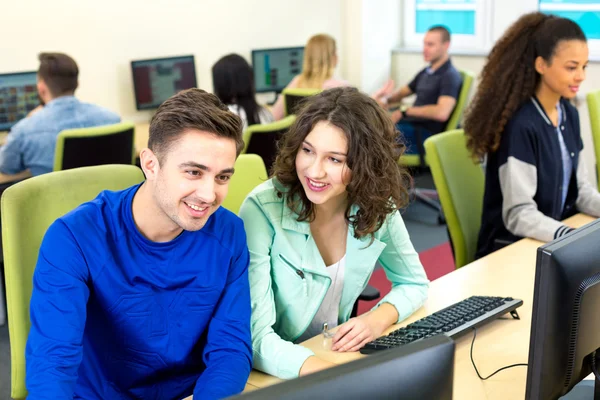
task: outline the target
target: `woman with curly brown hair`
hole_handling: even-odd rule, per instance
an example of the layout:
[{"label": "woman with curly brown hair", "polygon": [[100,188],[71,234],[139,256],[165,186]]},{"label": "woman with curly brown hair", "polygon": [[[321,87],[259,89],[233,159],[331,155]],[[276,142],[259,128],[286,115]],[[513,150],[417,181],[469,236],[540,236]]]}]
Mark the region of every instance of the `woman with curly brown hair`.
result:
[{"label": "woman with curly brown hair", "polygon": [[[332,351],[356,351],[382,334],[387,327],[406,318],[422,305],[427,296],[428,280],[398,210],[408,202],[407,172],[397,167],[398,147],[395,141],[397,132],[389,116],[374,100],[352,88],[338,88],[325,91],[307,101],[294,124],[282,139],[273,171],[273,178],[257,187],[246,199],[240,210],[240,216],[244,220],[250,253],[249,275],[251,290],[254,367],[281,378],[292,378],[332,366],[309,350],[297,344],[322,332],[325,324],[330,328],[341,324],[332,340]],[[353,305],[366,285],[378,260],[394,288],[369,313],[350,319]]]},{"label": "woman with curly brown hair", "polygon": [[578,212],[600,216],[600,195],[587,179],[587,173],[581,153],[583,147],[577,109],[568,101],[575,97],[583,80],[588,62],[588,49],[585,35],[577,24],[570,20],[540,13],[532,13],[523,16],[508,29],[492,50],[482,73],[479,87],[466,116],[464,126],[467,137],[467,145],[475,158],[485,161],[486,174],[482,221],[478,242],[477,257],[481,257],[522,237],[529,237],[543,241],[550,241],[573,230],[560,221]]}]

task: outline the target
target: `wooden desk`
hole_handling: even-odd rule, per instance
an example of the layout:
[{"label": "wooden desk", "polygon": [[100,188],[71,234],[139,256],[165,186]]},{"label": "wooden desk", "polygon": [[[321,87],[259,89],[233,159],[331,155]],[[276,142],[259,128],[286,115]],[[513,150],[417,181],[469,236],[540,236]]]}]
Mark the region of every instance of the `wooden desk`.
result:
[{"label": "wooden desk", "polygon": [[[508,316],[479,328],[474,347],[474,360],[481,374],[485,377],[502,366],[518,363],[527,363],[528,355],[535,272],[536,250],[543,243],[530,239],[524,239],[483,258],[430,283],[429,300],[424,306],[408,319],[389,329],[389,332],[473,295],[507,296],[523,299],[524,305],[517,309],[521,319],[516,320]],[[454,399],[521,399],[525,398],[526,374],[526,367],[516,367],[503,371],[486,381],[481,381],[477,376],[471,363],[469,353],[472,335],[468,334],[456,340],[454,383]],[[335,363],[343,363],[363,357],[360,353],[337,353],[330,350],[331,340],[319,336],[302,343],[320,357]],[[257,387],[265,387],[281,381],[276,378],[254,370],[251,374],[248,382]],[[566,220],[568,226],[579,227],[593,221],[592,217],[580,214]]]}]

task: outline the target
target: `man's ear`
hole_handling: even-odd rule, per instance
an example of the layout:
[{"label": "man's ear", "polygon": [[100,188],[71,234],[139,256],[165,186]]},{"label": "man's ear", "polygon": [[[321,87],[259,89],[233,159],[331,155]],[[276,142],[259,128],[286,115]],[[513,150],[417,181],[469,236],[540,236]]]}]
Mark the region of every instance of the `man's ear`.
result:
[{"label": "man's ear", "polygon": [[47,85],[43,79],[38,77],[37,84],[36,84],[39,97],[41,98],[44,103],[48,103],[51,97],[51,95],[49,89]]},{"label": "man's ear", "polygon": [[140,153],[140,164],[143,171],[145,175],[147,180],[151,180],[155,179],[159,171],[160,167],[158,158],[154,152],[148,148],[144,148]]}]

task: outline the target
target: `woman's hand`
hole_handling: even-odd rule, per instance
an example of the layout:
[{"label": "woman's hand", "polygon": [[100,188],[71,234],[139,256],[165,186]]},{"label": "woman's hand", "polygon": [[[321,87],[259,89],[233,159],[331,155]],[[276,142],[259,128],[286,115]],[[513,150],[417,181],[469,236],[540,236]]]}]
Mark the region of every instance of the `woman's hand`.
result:
[{"label": "woman's hand", "polygon": [[354,352],[359,350],[367,343],[380,336],[382,332],[375,325],[371,323],[366,315],[350,319],[339,327],[332,340],[332,351],[349,352]]},{"label": "woman's hand", "polygon": [[352,319],[339,326],[332,340],[332,351],[351,352],[360,350],[364,345],[380,336],[386,329],[397,321],[398,317],[398,313],[395,307],[388,303],[385,303],[376,309],[368,313]]}]

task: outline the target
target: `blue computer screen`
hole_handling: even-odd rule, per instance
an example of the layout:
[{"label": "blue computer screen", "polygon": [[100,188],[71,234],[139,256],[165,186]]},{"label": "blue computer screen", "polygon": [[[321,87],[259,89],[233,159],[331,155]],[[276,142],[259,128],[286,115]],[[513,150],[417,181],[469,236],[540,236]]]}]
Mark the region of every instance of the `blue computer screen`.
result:
[{"label": "blue computer screen", "polygon": [[539,0],[540,11],[551,14],[570,19],[578,23],[584,32],[588,39],[600,39],[600,1],[596,0]]},{"label": "blue computer screen", "polygon": [[304,47],[294,47],[292,48],[281,48],[252,50],[252,64],[253,68],[256,92],[281,92],[290,82],[296,75],[300,74],[302,69]]},{"label": "blue computer screen", "polygon": [[39,99],[36,85],[37,77],[37,73],[34,71],[30,72],[0,74],[0,131],[5,131],[9,129],[20,120],[26,116],[28,112],[32,110],[39,105]]}]

